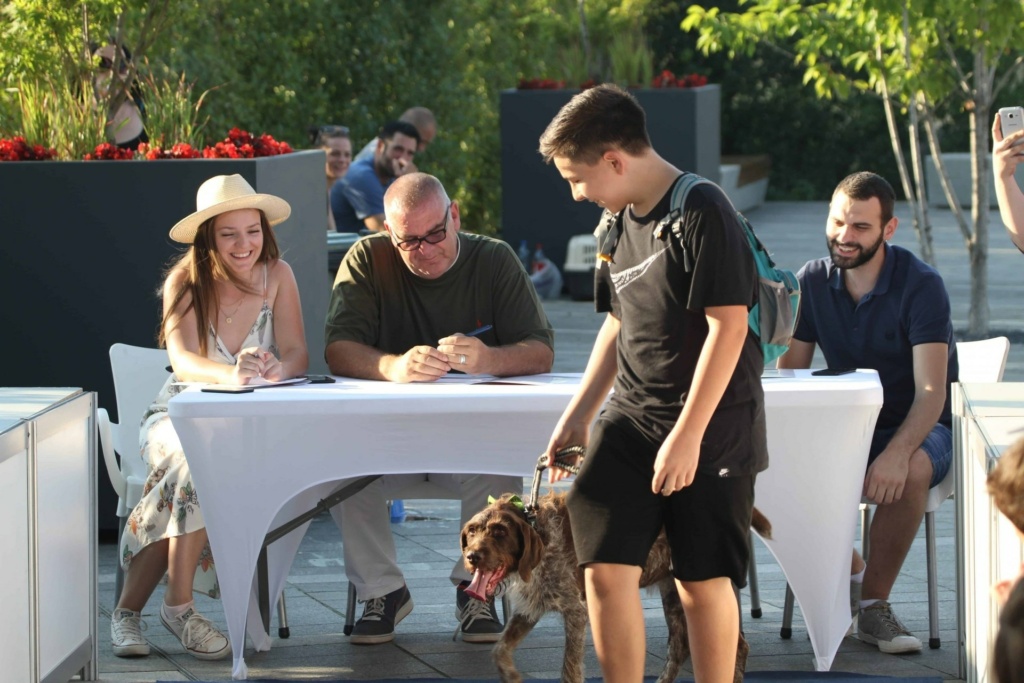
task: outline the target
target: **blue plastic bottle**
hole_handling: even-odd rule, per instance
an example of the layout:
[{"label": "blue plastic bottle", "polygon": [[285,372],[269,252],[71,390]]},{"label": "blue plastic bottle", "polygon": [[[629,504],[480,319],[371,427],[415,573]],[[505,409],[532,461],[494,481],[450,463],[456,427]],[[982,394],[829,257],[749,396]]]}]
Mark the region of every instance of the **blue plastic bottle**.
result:
[{"label": "blue plastic bottle", "polygon": [[522,238],[519,248],[518,253],[519,258],[525,268],[529,273],[530,267],[530,256],[531,256],[527,240]]},{"label": "blue plastic bottle", "polygon": [[406,514],[405,513],[403,500],[399,499],[391,500],[390,511],[390,519],[391,523],[401,523],[405,521]]}]

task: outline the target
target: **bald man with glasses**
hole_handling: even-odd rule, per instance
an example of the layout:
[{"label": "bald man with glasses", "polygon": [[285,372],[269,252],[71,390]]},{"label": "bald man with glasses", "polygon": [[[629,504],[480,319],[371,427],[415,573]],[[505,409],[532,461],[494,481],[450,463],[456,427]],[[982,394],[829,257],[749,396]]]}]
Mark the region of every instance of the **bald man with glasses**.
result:
[{"label": "bald man with glasses", "polygon": [[[510,376],[549,372],[553,361],[553,332],[528,276],[514,251],[500,240],[461,231],[459,204],[449,199],[440,181],[426,173],[399,176],[384,194],[385,232],[360,239],[346,254],[336,278],[327,317],[325,358],[333,375],[397,382],[429,382],[453,372]],[[352,634],[353,644],[375,644],[393,641],[395,625],[411,611],[413,602],[397,563],[386,504],[410,484],[428,479],[461,495],[463,524],[487,503],[487,495],[521,491],[522,478],[487,475],[391,475],[381,478],[331,511],[343,537],[345,569],[365,609]],[[465,642],[495,643],[502,628],[493,604],[467,598],[462,589],[472,578],[458,560],[450,577],[456,586],[456,613]],[[470,337],[464,334],[487,326],[491,328]]]}]

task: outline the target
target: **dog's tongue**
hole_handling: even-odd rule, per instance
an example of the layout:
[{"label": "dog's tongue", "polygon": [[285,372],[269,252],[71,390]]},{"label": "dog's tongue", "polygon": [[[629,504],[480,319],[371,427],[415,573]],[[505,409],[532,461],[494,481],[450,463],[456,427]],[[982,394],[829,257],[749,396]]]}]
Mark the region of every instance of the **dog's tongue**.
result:
[{"label": "dog's tongue", "polygon": [[487,591],[487,587],[494,572],[487,572],[477,569],[474,573],[470,585],[465,588],[465,592],[469,597],[484,601],[488,601]]}]

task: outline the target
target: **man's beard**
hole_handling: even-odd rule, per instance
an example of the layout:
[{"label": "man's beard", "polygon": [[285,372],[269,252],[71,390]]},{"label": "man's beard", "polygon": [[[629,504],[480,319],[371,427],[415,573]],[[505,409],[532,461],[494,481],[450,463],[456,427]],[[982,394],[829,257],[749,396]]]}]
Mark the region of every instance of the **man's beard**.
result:
[{"label": "man's beard", "polygon": [[839,254],[837,248],[838,242],[836,238],[830,239],[826,238],[827,246],[832,260],[836,267],[842,270],[850,269],[854,269],[870,261],[884,242],[884,231],[875,243],[867,248],[857,245],[857,251],[851,256],[844,256]]},{"label": "man's beard", "polygon": [[374,164],[377,175],[384,180],[391,180],[397,177],[392,160],[389,157],[385,156],[380,158],[376,158]]}]

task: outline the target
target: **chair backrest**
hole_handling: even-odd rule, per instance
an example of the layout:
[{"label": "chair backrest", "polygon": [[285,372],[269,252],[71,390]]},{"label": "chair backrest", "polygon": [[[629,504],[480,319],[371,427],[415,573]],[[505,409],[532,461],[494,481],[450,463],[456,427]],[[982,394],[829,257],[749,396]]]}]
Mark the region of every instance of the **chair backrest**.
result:
[{"label": "chair backrest", "polygon": [[959,382],[998,382],[1002,381],[1009,349],[1009,340],[1005,337],[997,337],[989,339],[966,342],[958,342],[956,345],[959,363]]},{"label": "chair backrest", "polygon": [[153,402],[169,375],[167,368],[169,361],[167,350],[132,346],[124,344],[115,344],[109,349],[119,423],[113,427],[114,450],[121,456],[121,469],[124,474],[140,473],[145,477],[145,465],[139,457],[139,434],[142,417],[147,409]]}]

